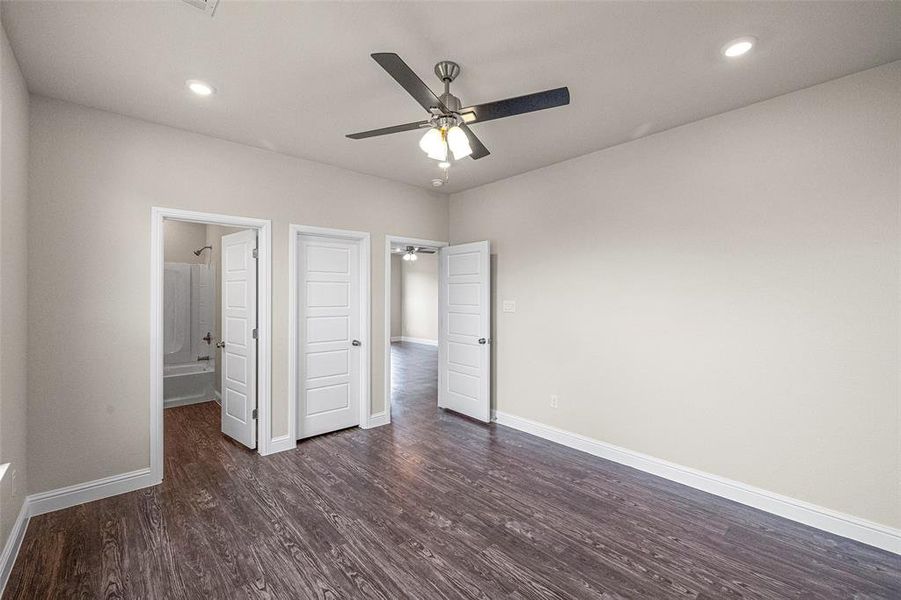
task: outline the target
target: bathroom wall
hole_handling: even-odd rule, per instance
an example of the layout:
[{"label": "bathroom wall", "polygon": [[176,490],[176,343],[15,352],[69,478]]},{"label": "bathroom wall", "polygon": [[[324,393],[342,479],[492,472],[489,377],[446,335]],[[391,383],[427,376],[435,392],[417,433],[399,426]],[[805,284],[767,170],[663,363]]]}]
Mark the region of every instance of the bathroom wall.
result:
[{"label": "bathroom wall", "polygon": [[207,245],[206,226],[202,224],[176,221],[165,221],[164,226],[164,256],[166,262],[173,262],[193,264],[206,264],[208,259],[207,250],[199,256],[194,255],[193,251]]}]

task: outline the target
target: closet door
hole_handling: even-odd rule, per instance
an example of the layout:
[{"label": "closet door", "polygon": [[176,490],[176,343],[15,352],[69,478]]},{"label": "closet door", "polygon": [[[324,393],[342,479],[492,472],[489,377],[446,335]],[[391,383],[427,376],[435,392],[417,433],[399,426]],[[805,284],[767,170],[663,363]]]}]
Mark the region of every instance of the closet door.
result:
[{"label": "closet door", "polygon": [[365,338],[361,325],[361,289],[360,280],[361,262],[360,242],[337,237],[300,235],[298,247],[298,333],[299,339],[298,370],[299,376],[297,434],[298,439],[359,425],[364,353],[361,348]]}]

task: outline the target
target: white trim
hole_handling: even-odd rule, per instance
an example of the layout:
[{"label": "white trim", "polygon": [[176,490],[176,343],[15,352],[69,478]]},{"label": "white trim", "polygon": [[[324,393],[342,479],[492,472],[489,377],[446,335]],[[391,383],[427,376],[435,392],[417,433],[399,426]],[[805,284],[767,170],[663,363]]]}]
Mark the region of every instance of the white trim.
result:
[{"label": "white trim", "polygon": [[4,589],[21,545],[29,522],[32,517],[94,501],[130,492],[160,484],[162,480],[154,475],[150,467],[129,472],[26,496],[0,557],[0,596]]},{"label": "white trim", "polygon": [[167,208],[152,207],[151,216],[150,381],[150,471],[154,479],[161,482],[163,475],[163,357],[162,353],[163,303],[163,272],[164,252],[163,227],[165,219],[189,222],[256,229],[258,234],[258,297],[257,301],[258,319],[258,451],[262,456],[273,453],[271,446],[271,358],[272,342],[271,313],[272,288],[271,261],[272,226],[269,220]]},{"label": "white trim", "polygon": [[448,242],[435,241],[403,236],[385,235],[385,246],[384,267],[385,271],[384,280],[385,287],[384,292],[384,329],[384,396],[386,419],[385,424],[390,423],[391,400],[391,341],[410,341],[414,338],[391,337],[391,243],[402,243],[412,245],[434,247],[439,248],[448,246]]},{"label": "white trim", "polygon": [[361,379],[360,418],[360,428],[369,428],[371,419],[377,415],[371,415],[371,237],[369,232],[290,224],[289,229],[289,261],[288,284],[289,291],[288,312],[288,399],[289,430],[282,443],[287,447],[295,448],[297,436],[297,425],[298,383],[299,371],[297,367],[299,338],[297,334],[298,326],[297,316],[298,308],[297,288],[299,284],[297,274],[297,263],[298,241],[300,235],[306,235],[343,238],[356,241],[359,245],[361,266],[360,277],[362,355],[360,375]]},{"label": "white trim", "polygon": [[150,467],[129,472],[31,495],[26,498],[29,505],[28,516],[31,517],[137,490],[161,483],[161,479],[154,477]]},{"label": "white trim", "polygon": [[831,533],[857,541],[901,555],[901,529],[893,528],[759,488],[596,440],[588,437],[496,410],[493,418],[498,424],[513,428],[538,437],[680,483],[779,516]]},{"label": "white trim", "polygon": [[164,408],[171,408],[209,402],[216,402],[215,397],[213,398],[206,395],[199,396],[190,396],[168,399],[170,400],[164,400]]},{"label": "white trim", "polygon": [[438,346],[438,340],[427,339],[423,338],[419,338],[404,336],[394,338],[390,338],[392,342],[397,341],[408,343],[412,343],[433,346]]},{"label": "white trim", "polygon": [[23,540],[27,527],[29,519],[28,512],[28,498],[25,498],[7,539],[0,557],[0,597],[2,595],[13,567]]},{"label": "white trim", "polygon": [[297,442],[293,437],[293,432],[288,434],[271,439],[270,447],[271,453],[275,453],[295,449]]},{"label": "white trim", "polygon": [[401,336],[392,336],[389,340],[393,343],[397,342],[401,342],[403,341],[403,337]]},{"label": "white trim", "polygon": [[368,429],[390,424],[390,415],[387,411],[383,411],[375,415],[370,416],[365,426],[363,426],[364,429]]}]

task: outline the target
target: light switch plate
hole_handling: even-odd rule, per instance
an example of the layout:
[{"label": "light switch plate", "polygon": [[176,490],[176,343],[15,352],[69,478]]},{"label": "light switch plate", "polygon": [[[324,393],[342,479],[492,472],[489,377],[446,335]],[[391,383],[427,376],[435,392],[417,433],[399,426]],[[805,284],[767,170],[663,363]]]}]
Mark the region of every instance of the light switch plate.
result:
[{"label": "light switch plate", "polygon": [[502,308],[503,312],[510,313],[516,313],[516,302],[513,300],[504,300],[502,304]]}]

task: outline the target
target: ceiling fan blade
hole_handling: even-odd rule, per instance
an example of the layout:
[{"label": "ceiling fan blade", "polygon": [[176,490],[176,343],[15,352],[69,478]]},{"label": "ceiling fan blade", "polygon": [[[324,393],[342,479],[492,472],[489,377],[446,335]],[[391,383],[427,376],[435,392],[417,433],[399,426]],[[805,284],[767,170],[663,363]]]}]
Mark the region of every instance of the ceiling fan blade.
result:
[{"label": "ceiling fan blade", "polygon": [[360,139],[408,131],[415,130],[429,125],[429,121],[426,120],[388,127],[372,130],[350,134],[347,134],[346,137],[352,139]]},{"label": "ceiling fan blade", "polygon": [[444,112],[448,111],[441,101],[396,53],[375,53],[370,56],[381,66],[427,111],[433,108],[437,108]]},{"label": "ceiling fan blade", "polygon": [[460,126],[467,136],[470,146],[473,151],[470,157],[475,160],[488,156],[490,152],[474,133],[465,123]]},{"label": "ceiling fan blade", "polygon": [[483,122],[546,109],[566,105],[570,102],[568,87],[563,87],[535,93],[467,107],[459,110],[467,124]]}]

